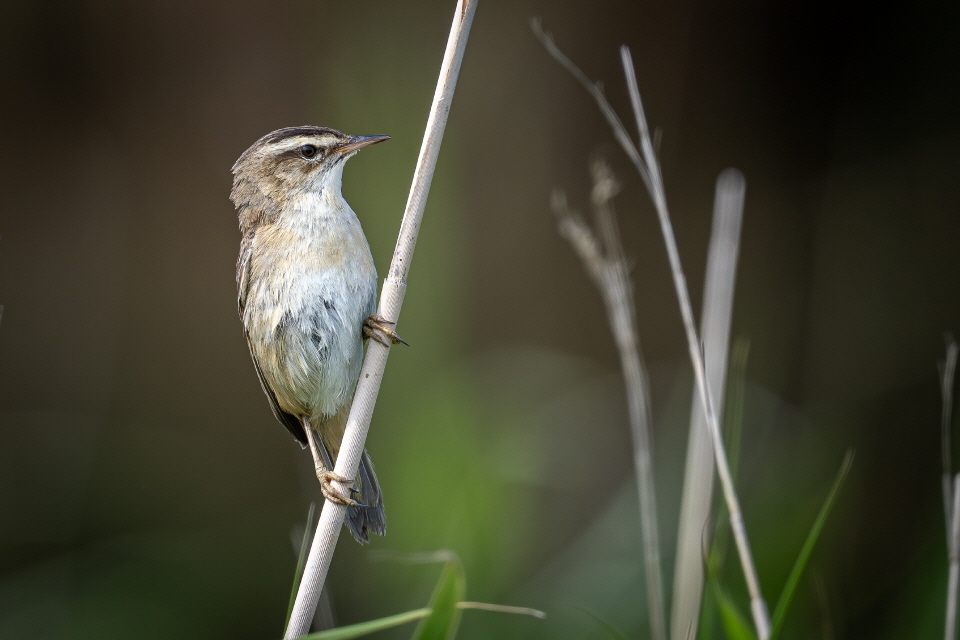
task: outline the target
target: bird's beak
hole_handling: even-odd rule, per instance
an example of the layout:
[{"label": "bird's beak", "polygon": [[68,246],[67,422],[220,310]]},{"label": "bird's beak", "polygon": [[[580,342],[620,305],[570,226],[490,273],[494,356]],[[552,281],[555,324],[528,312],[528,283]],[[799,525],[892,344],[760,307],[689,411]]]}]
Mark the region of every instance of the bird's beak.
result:
[{"label": "bird's beak", "polygon": [[391,136],[383,135],[371,135],[367,136],[352,136],[341,146],[333,150],[337,153],[347,153],[352,152],[364,147],[388,140]]}]

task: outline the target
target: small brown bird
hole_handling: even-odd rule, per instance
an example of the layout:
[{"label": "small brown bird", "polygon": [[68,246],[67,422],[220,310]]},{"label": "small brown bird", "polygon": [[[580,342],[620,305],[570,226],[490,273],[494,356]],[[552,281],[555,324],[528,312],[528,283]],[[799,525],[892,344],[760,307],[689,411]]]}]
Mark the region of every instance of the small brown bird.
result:
[{"label": "small brown bird", "polygon": [[387,140],[389,136],[351,136],[333,129],[311,126],[278,129],[255,142],[234,164],[231,198],[237,209],[242,240],[237,266],[238,307],[256,371],[274,414],[303,447],[310,447],[325,498],[348,506],[345,524],[358,542],[368,542],[368,533],[385,534],[385,516],[381,492],[369,455],[365,451],[349,497],[339,492],[330,482],[351,482],[333,472],[362,362],[365,338],[371,337],[385,344],[402,342],[384,319],[375,315],[377,276],[371,252],[358,218],[340,193],[344,162],[363,147]]}]

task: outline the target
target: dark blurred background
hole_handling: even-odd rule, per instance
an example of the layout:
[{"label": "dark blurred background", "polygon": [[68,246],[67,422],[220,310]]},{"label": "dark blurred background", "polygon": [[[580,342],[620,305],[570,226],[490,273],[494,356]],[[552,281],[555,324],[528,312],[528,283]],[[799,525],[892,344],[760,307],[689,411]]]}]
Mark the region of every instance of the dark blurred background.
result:
[{"label": "dark blurred background", "polygon": [[[649,121],[663,132],[659,156],[694,303],[699,304],[716,174],[731,165],[746,174],[747,194],[733,333],[750,342],[739,484],[765,595],[773,603],[847,448],[856,449],[854,468],[822,536],[787,622],[786,637],[891,638],[941,636],[946,574],[940,469],[937,360],[943,357],[945,331],[960,331],[960,155],[958,9],[934,2],[845,10],[778,3],[482,2],[478,8],[421,234],[399,330],[412,345],[391,355],[368,444],[386,495],[389,535],[362,549],[344,537],[331,570],[333,605],[342,624],[425,606],[439,569],[371,557],[370,550],[423,551],[449,547],[464,559],[469,599],[543,608],[547,621],[467,611],[458,637],[607,638],[589,610],[635,638],[647,632],[629,434],[618,362],[598,295],[554,226],[548,194],[561,185],[581,211],[588,205],[590,158],[608,156],[625,187],[616,204],[635,283],[641,340],[652,377],[659,507],[670,580],[692,376],[662,242],[649,201],[590,98],[532,37],[528,21],[538,14],[566,53],[599,81],[626,120],[630,113],[616,47],[631,46]],[[286,125],[319,124],[358,134],[390,133],[394,139],[351,160],[343,191],[362,220],[382,274],[392,253],[455,2],[422,2],[12,2],[0,6],[0,304],[0,638],[279,638],[296,558],[290,534],[320,495],[309,458],[272,417],[254,374],[236,313],[234,267],[240,237],[228,195],[234,159],[263,133]],[[728,587],[744,603],[735,561],[729,560]],[[409,637],[409,627],[381,637]]]}]

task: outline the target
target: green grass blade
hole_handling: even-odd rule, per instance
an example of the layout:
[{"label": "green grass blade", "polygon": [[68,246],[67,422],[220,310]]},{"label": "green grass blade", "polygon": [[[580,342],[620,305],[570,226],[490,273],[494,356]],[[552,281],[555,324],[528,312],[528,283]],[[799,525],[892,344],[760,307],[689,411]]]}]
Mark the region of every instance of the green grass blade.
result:
[{"label": "green grass blade", "polygon": [[721,621],[728,640],[757,640],[749,622],[723,588],[720,582],[715,561],[708,561],[706,565],[707,573],[707,579],[713,599],[719,609]]},{"label": "green grass blade", "polygon": [[315,503],[311,502],[308,512],[308,516],[301,544],[292,587],[285,619],[284,630],[288,625],[307,559],[313,532],[312,530],[315,512]]},{"label": "green grass blade", "polygon": [[457,605],[463,598],[465,594],[465,577],[459,559],[452,553],[450,559],[445,563],[439,580],[431,598],[430,607],[430,615],[421,621],[414,633],[413,640],[451,640],[455,636],[461,615],[461,611]]},{"label": "green grass blade", "polygon": [[[711,640],[714,636],[715,618],[717,614],[717,606],[714,600],[712,589],[705,589],[702,597],[699,624],[698,622],[696,640]],[[685,639],[689,640],[689,629],[686,633],[682,634]]]},{"label": "green grass blade", "polygon": [[757,640],[753,632],[748,621],[726,594],[718,595],[715,593],[717,599],[721,620],[728,640]]},{"label": "green grass blade", "polygon": [[842,485],[852,465],[853,459],[853,450],[848,450],[831,489],[818,514],[790,573],[773,613],[771,639],[776,638],[783,624],[785,616],[797,587],[803,571],[812,553],[815,544]]},{"label": "green grass blade", "polygon": [[379,631],[395,627],[425,618],[432,613],[428,607],[374,620],[327,630],[305,636],[302,640],[347,640],[364,636]]}]

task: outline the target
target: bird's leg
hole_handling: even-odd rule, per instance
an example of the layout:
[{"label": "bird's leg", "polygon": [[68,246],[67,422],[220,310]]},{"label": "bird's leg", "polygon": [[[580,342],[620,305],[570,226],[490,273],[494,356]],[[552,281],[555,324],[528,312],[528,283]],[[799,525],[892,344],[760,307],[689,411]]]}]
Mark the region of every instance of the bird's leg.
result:
[{"label": "bird's leg", "polygon": [[[320,448],[316,440],[317,436],[310,426],[307,417],[302,417],[302,421],[308,442],[315,464],[315,472],[321,486],[321,492],[328,501],[347,506],[365,506],[357,501],[345,495],[331,483],[336,482],[351,485],[353,480],[336,473],[328,467]],[[356,489],[351,486],[349,491],[356,493]]]},{"label": "bird's leg", "polygon": [[375,340],[384,346],[388,347],[392,344],[396,344],[401,343],[409,347],[409,344],[404,340],[391,328],[396,324],[379,315],[373,313],[364,321],[363,330],[364,335]]}]

